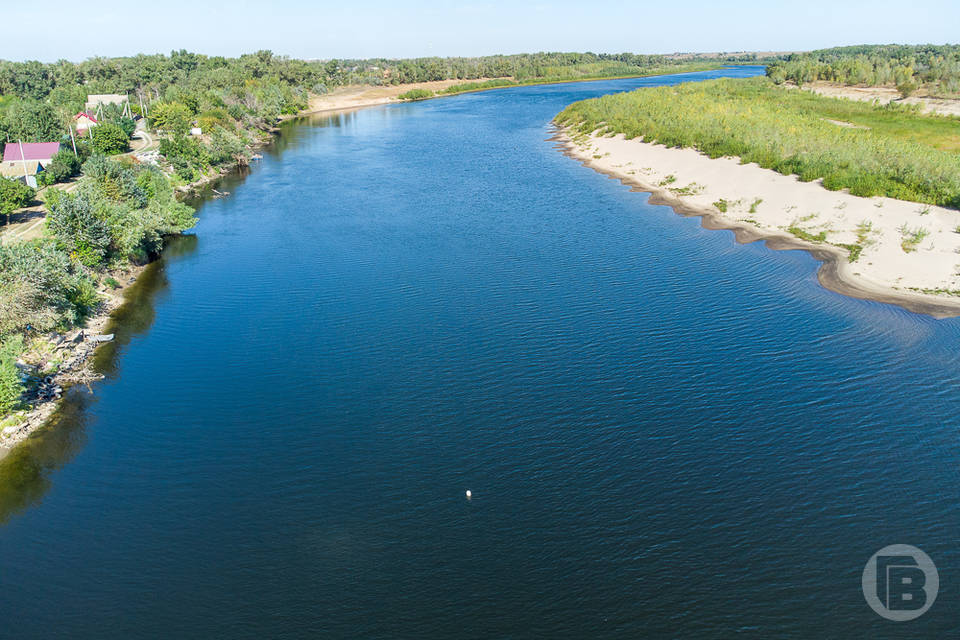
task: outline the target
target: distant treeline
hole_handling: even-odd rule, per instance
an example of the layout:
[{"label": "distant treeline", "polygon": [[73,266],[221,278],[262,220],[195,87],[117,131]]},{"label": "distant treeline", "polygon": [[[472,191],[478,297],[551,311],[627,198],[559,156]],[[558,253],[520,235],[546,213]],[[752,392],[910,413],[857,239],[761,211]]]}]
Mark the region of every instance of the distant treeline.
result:
[{"label": "distant treeline", "polygon": [[[329,88],[350,84],[384,85],[455,79],[468,80],[511,77],[521,81],[529,78],[629,75],[651,67],[688,63],[661,55],[573,53],[541,53],[462,58],[435,58],[308,61],[278,56],[267,50],[234,58],[201,55],[181,50],[168,55],[158,54],[116,58],[95,57],[78,63],[63,60],[47,64],[35,61],[18,62],[0,61],[0,94],[40,100],[49,99],[56,103],[82,107],[87,93],[145,93],[160,98],[170,86],[193,92],[235,88],[251,81],[274,82],[321,94]],[[732,56],[731,60],[741,60],[743,56]]]},{"label": "distant treeline", "polygon": [[778,84],[790,80],[799,85],[821,80],[848,85],[868,85],[873,86],[896,85],[905,98],[921,88],[934,95],[954,96],[960,92],[960,45],[861,45],[820,50],[807,53],[790,55],[783,61],[770,63],[766,74]]},{"label": "distant treeline", "polygon": [[134,112],[151,116],[151,127],[183,134],[168,124],[172,113],[183,131],[196,124],[205,132],[217,132],[227,152],[207,152],[179,139],[161,149],[161,153],[177,166],[178,173],[187,181],[210,165],[207,156],[236,156],[237,150],[274,125],[278,117],[293,114],[306,107],[309,93],[320,94],[346,84],[382,85],[456,79],[496,78],[505,84],[524,83],[541,78],[567,80],[648,74],[653,69],[683,69],[690,66],[690,60],[675,60],[662,55],[571,53],[542,53],[464,58],[439,58],[308,61],[276,56],[268,50],[233,58],[201,55],[182,50],[161,54],[114,58],[95,57],[78,63],[62,60],[53,63],[0,61],[0,142],[17,139],[26,142],[67,141],[72,116],[84,109],[88,94],[127,94]]}]

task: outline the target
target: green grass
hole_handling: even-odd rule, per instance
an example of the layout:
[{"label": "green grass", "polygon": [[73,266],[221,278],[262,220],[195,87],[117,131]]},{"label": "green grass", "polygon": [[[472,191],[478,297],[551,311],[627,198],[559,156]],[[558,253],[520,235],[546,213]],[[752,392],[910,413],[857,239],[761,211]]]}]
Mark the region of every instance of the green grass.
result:
[{"label": "green grass", "polygon": [[[765,77],[738,80],[722,79],[664,87],[647,88],[574,103],[558,115],[555,122],[580,133],[620,134],[673,147],[693,147],[711,157],[734,156],[787,175],[795,174],[805,181],[822,179],[826,189],[847,189],[856,196],[885,196],[960,209],[960,153],[952,151],[960,139],[960,118],[922,115],[911,109],[876,105],[820,96],[812,93],[778,87]],[[870,128],[845,128],[826,121],[839,120]]]},{"label": "green grass", "polygon": [[905,224],[898,229],[902,233],[901,248],[905,253],[909,253],[915,251],[920,242],[929,235],[929,231],[922,227],[911,229]]},{"label": "green grass", "polygon": [[823,231],[816,234],[813,234],[795,225],[791,225],[787,230],[788,232],[797,237],[812,243],[822,243],[826,241],[827,232]]},{"label": "green grass", "polygon": [[417,88],[418,89],[413,89],[399,95],[398,98],[402,100],[420,100],[432,97],[434,96],[434,92],[429,90]]},{"label": "green grass", "polygon": [[838,243],[837,246],[847,249],[849,254],[848,261],[851,263],[856,262],[859,258],[863,250],[863,245],[859,244],[846,244]]}]

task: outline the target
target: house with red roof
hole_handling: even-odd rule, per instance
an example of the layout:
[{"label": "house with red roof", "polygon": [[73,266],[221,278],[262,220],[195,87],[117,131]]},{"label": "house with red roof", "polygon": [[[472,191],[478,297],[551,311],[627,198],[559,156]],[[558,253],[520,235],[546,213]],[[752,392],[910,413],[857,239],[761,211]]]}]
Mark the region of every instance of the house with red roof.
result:
[{"label": "house with red roof", "polygon": [[13,142],[5,145],[0,163],[0,176],[21,180],[32,187],[36,187],[36,174],[41,172],[51,162],[53,157],[60,149],[60,143],[55,142],[41,143],[25,143]]},{"label": "house with red roof", "polygon": [[73,117],[76,124],[76,128],[78,135],[83,135],[91,128],[99,124],[98,120],[94,117],[86,112],[80,112]]}]

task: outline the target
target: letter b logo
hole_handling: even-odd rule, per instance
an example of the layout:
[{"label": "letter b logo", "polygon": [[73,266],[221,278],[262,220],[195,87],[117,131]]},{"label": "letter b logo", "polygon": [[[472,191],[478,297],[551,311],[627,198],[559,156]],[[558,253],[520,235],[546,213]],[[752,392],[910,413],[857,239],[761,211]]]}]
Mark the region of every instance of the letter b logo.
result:
[{"label": "letter b logo", "polygon": [[862,576],[862,588],[867,602],[878,614],[887,619],[897,621],[907,621],[918,617],[927,611],[935,600],[939,585],[938,573],[931,559],[921,550],[909,545],[891,545],[880,550],[868,561]]}]

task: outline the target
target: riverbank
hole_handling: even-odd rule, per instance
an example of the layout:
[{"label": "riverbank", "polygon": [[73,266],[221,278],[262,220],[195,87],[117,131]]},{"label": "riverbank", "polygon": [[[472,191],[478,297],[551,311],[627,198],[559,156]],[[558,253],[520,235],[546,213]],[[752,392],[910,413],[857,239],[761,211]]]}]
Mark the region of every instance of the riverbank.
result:
[{"label": "riverbank", "polygon": [[581,135],[561,128],[554,138],[566,154],[592,169],[618,179],[638,191],[652,193],[651,203],[668,205],[681,215],[702,217],[704,228],[732,230],[741,244],[763,239],[771,249],[804,249],[823,263],[817,277],[829,289],[848,296],[885,302],[939,318],[960,316],[960,233],[956,233],[960,217],[955,210],[881,197],[866,198],[826,189],[819,182],[805,182],[753,164],[741,164],[737,158],[710,158],[691,148],[673,148],[618,136]]},{"label": "riverbank", "polygon": [[318,113],[344,111],[387,104],[412,101],[399,96],[420,90],[433,95],[425,95],[415,100],[431,99],[501,89],[553,84],[562,84],[650,77],[717,70],[730,65],[730,63],[715,63],[691,62],[676,65],[676,69],[656,68],[647,73],[576,78],[536,78],[519,81],[511,77],[481,78],[470,80],[456,79],[428,82],[378,86],[358,85],[343,87],[326,94],[310,96],[308,108],[295,115],[285,116],[284,120]]},{"label": "riverbank", "polygon": [[126,291],[134,284],[146,265],[137,265],[114,271],[108,274],[117,284],[116,288],[102,287],[99,292],[102,299],[98,307],[82,326],[63,332],[55,332],[34,338],[21,358],[19,365],[34,372],[35,377],[43,379],[43,387],[50,391],[46,394],[40,394],[35,390],[30,393],[29,408],[13,414],[0,423],[0,460],[49,420],[58,407],[63,391],[78,384],[90,384],[102,378],[91,366],[96,349],[107,341],[100,337],[108,326],[116,309],[123,305]]},{"label": "riverbank", "polygon": [[[283,119],[291,119],[307,115],[329,112],[347,111],[403,101],[398,98],[401,94],[417,89],[434,92],[443,90],[455,85],[462,84],[463,80],[454,79],[440,81],[379,86],[361,85],[355,85],[343,87],[322,95],[311,95],[308,108],[295,115],[288,116]],[[491,79],[483,78],[475,81],[482,82]]]}]

